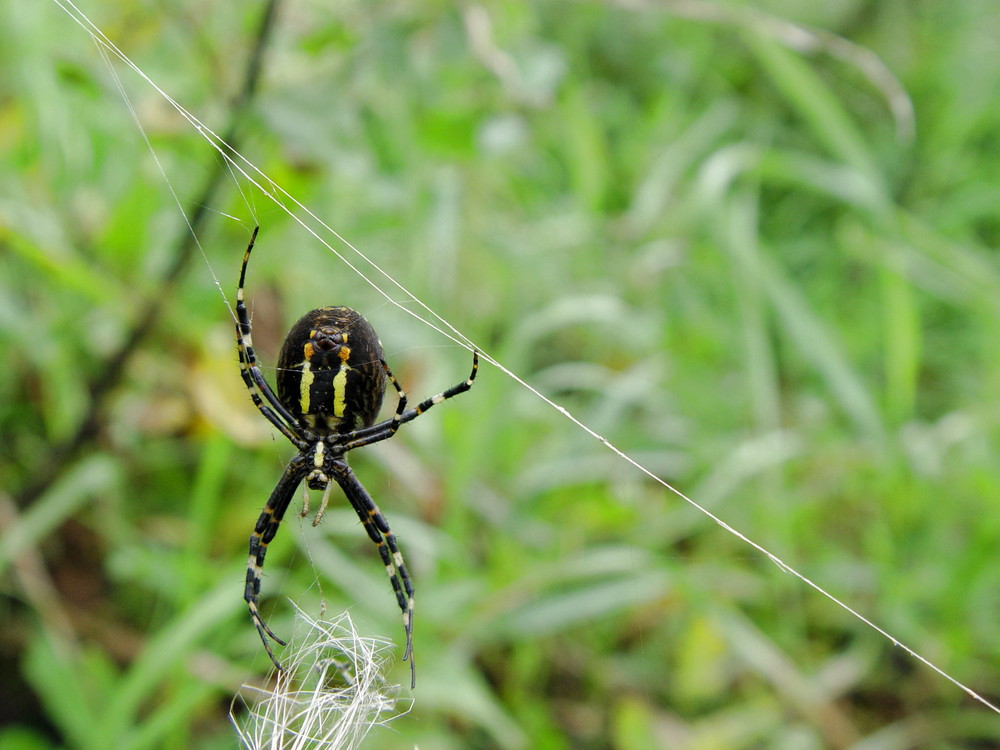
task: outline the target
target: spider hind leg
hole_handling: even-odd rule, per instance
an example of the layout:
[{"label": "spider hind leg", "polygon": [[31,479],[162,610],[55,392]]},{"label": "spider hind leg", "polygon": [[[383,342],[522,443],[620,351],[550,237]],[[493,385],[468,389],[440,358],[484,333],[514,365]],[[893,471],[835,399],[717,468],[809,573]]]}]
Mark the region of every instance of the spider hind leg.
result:
[{"label": "spider hind leg", "polygon": [[272,632],[260,615],[258,602],[261,586],[262,574],[267,548],[274,537],[293,496],[305,473],[301,460],[293,459],[276,486],[259,517],[249,540],[249,553],[244,596],[250,615],[268,655],[278,669],[282,671],[282,666],[273,653],[269,639],[283,646],[287,643]]},{"label": "spider hind leg", "polygon": [[250,555],[248,559],[245,593],[245,598],[251,618],[267,654],[277,669],[282,672],[283,667],[274,654],[269,639],[284,647],[287,643],[276,635],[263,620],[260,614],[258,603],[262,573],[263,560],[266,553],[266,544],[261,544],[261,536],[255,531],[250,540]]},{"label": "spider hind leg", "polygon": [[335,465],[334,476],[357,514],[370,538],[376,545],[384,565],[401,611],[406,641],[403,660],[409,660],[411,669],[411,690],[415,685],[415,662],[413,656],[413,636],[414,590],[411,579],[395,537],[382,513],[346,463],[341,462]]}]

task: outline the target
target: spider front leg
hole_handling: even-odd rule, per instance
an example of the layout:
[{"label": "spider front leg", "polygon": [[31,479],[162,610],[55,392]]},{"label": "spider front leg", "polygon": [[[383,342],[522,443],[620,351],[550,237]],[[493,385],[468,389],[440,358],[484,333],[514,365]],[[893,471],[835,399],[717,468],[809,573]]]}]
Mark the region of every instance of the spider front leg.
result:
[{"label": "spider front leg", "polygon": [[259,227],[255,227],[249,244],[244,255],[237,291],[235,314],[236,320],[235,329],[241,376],[255,406],[286,438],[302,451],[309,444],[297,420],[290,413],[284,404],[277,398],[264,377],[258,365],[252,342],[252,328],[245,302],[245,281],[248,264],[257,236]]},{"label": "spider front leg", "polygon": [[413,420],[434,406],[471,389],[474,383],[478,370],[478,352],[474,351],[472,369],[467,379],[423,401],[415,408],[407,409],[407,396],[385,361],[381,359],[381,364],[389,380],[394,387],[398,395],[397,409],[392,418],[374,425],[356,430],[339,436],[339,447],[342,453],[390,438],[394,435],[401,425]]},{"label": "spider front leg", "polygon": [[262,571],[268,544],[273,540],[282,519],[299,485],[307,472],[309,455],[300,454],[291,461],[272,493],[256,524],[249,541],[249,553],[244,596],[253,622],[270,659],[279,670],[283,669],[272,651],[269,638],[283,646],[285,642],[273,633],[263,621],[259,613],[258,600],[260,592]]},{"label": "spider front leg", "polygon": [[345,462],[337,461],[331,465],[331,472],[355,510],[369,536],[377,546],[402,613],[406,643],[403,660],[409,659],[411,668],[411,689],[415,688],[415,664],[413,656],[412,633],[414,602],[414,591],[412,582],[395,538],[386,519],[381,513],[374,501]]}]

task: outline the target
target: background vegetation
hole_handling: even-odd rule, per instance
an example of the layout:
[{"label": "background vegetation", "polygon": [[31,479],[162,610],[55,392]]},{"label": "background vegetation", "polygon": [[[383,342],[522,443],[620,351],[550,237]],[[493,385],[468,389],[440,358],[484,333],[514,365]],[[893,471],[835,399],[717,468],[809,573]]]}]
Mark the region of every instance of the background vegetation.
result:
[{"label": "background vegetation", "polygon": [[[628,2],[451,3],[283,0],[273,25],[256,99],[238,118],[243,153],[486,350],[661,476],[995,703],[1000,659],[1000,347],[1000,145],[1000,10],[991,0],[794,3]],[[363,310],[380,333],[396,373],[414,395],[430,394],[465,376],[469,354],[389,304],[245,182],[226,177],[197,233],[201,246],[173,284],[164,283],[186,229],[177,206],[195,204],[216,162],[206,143],[121,65],[116,67],[168,180],[163,179],[93,43],[53,2],[8,0],[0,6],[0,346],[1,659],[0,746],[14,748],[228,748],[237,743],[225,717],[233,692],[268,666],[240,599],[248,531],[292,450],[254,411],[238,377],[229,314],[215,283],[232,299],[240,259],[254,221],[263,227],[250,283],[258,348],[272,366],[286,326],[310,307],[337,302]],[[394,525],[416,578],[418,684],[411,713],[369,736],[367,748],[995,748],[1000,718],[620,460],[491,366],[474,389],[353,462]],[[83,10],[158,83],[214,129],[230,119],[262,10],[259,3],[137,2],[84,4]],[[338,503],[318,531],[291,519],[268,557],[265,610],[278,633],[291,629],[290,596],[311,613],[349,609],[361,633],[402,640],[396,609],[375,553],[349,509]],[[151,299],[164,303],[134,346],[128,339]]]}]

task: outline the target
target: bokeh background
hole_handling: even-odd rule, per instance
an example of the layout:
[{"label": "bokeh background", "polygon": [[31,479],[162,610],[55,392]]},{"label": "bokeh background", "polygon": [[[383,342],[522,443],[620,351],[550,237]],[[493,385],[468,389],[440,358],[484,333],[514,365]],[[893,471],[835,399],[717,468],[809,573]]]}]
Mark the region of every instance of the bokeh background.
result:
[{"label": "bokeh background", "polygon": [[[653,471],[987,698],[1000,702],[1000,257],[1000,8],[991,0],[834,0],[826,3],[594,2],[477,3],[281,0],[270,26],[252,99],[239,99],[264,4],[134,0],[80,6],[157,83],[218,133],[234,125],[241,152],[472,340]],[[470,354],[392,305],[243,179],[221,172],[209,145],[122,64],[109,67],[89,38],[53,1],[0,2],[0,623],[0,746],[7,748],[234,748],[226,712],[241,682],[262,680],[268,664],[241,597],[248,533],[292,449],[253,409],[238,374],[229,312],[240,260],[254,222],[262,227],[249,285],[258,349],[269,377],[286,327],[311,306],[343,303],[363,311],[379,331],[397,377],[421,398],[465,377]],[[369,735],[370,748],[789,748],[986,748],[1000,746],[1000,717],[624,462],[495,368],[484,365],[475,389],[414,423],[392,441],[357,452],[352,463],[393,524],[416,580],[418,685],[410,713]],[[292,628],[289,596],[312,614],[350,612],[360,632],[403,642],[398,613],[373,546],[338,495],[319,530],[290,517],[267,559],[264,610],[278,633]],[[178,205],[199,219],[194,251]]]}]

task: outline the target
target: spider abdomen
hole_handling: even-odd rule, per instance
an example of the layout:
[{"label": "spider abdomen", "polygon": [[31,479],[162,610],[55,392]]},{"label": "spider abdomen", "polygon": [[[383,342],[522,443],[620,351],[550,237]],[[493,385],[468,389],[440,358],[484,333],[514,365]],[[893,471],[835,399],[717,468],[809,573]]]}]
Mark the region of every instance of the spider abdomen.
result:
[{"label": "spider abdomen", "polygon": [[290,330],[280,352],[276,379],[278,399],[298,421],[319,434],[330,434],[349,431],[374,424],[382,404],[386,382],[381,345],[374,330],[361,314],[347,307],[326,307],[312,310],[296,322]]}]

